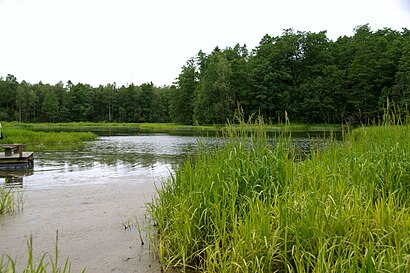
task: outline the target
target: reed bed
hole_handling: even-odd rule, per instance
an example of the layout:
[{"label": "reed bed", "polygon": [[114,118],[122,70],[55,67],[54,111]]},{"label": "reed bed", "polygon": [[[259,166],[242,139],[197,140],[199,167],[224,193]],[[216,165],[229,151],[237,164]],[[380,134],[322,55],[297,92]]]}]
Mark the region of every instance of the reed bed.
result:
[{"label": "reed bed", "polygon": [[6,187],[2,186],[0,186],[0,215],[14,211],[15,205],[16,205],[14,197],[14,192],[11,190],[13,189],[7,189]]},{"label": "reed bed", "polygon": [[7,213],[13,214],[23,209],[24,200],[25,196],[24,197],[24,192],[18,189],[12,187],[8,187],[4,185],[0,185],[0,216]]},{"label": "reed bed", "polygon": [[[197,134],[204,135],[209,134],[214,135],[234,128],[237,130],[245,130],[250,132],[259,129],[260,125],[258,126],[249,123],[245,124],[240,124],[240,126],[223,124],[201,125],[186,125],[171,123],[121,123],[99,122],[79,122],[57,123],[23,123],[11,122],[4,125],[8,127],[38,131],[100,131],[110,129],[122,129],[135,130],[143,132],[156,133],[185,134]],[[279,120],[276,124],[274,123],[264,124],[264,128],[267,132],[276,133],[286,131],[284,130],[295,132],[307,132],[340,131],[342,127],[336,124],[289,124],[284,124]]]},{"label": "reed bed", "polygon": [[[65,263],[60,263],[60,256],[58,245],[58,229],[56,235],[55,249],[53,254],[45,253],[38,260],[34,260],[33,241],[32,235],[27,241],[27,251],[28,255],[26,263],[23,265],[19,263],[16,258],[3,254],[0,258],[0,273],[15,273],[19,272],[28,273],[71,273],[71,263],[67,257],[64,262]],[[85,273],[87,268],[84,268],[80,273]]]},{"label": "reed bed", "polygon": [[0,143],[23,143],[27,145],[29,149],[40,149],[43,147],[56,147],[75,145],[82,142],[95,140],[97,136],[90,132],[54,132],[32,131],[28,129],[14,128],[3,128],[4,139]]},{"label": "reed bed", "polygon": [[224,145],[204,152],[185,163],[168,181],[164,181],[158,191],[158,197],[148,204],[150,213],[157,227],[156,249],[164,268],[176,267],[182,271],[211,272],[409,272],[410,263],[410,125],[383,125],[359,128],[346,134],[342,142],[330,139],[324,148],[313,149],[307,158],[300,158],[292,146],[289,138],[279,137],[273,141],[267,137],[262,127],[249,135],[233,130],[229,131]]}]

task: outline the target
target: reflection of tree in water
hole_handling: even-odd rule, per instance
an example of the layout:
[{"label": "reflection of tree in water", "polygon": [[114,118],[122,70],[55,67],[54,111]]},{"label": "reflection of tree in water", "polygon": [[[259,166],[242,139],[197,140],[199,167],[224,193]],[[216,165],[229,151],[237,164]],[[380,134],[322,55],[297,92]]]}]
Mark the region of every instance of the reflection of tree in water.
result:
[{"label": "reflection of tree in water", "polygon": [[111,166],[124,165],[140,166],[144,168],[149,168],[157,164],[168,164],[172,166],[177,166],[185,161],[187,156],[186,154],[173,155],[167,154],[153,154],[147,153],[141,154],[135,153],[136,154],[127,153],[129,154],[124,153],[120,154],[97,154],[92,157],[85,156],[81,154],[72,155],[68,155],[63,157],[55,161],[66,164],[69,166],[80,166],[86,168],[92,168],[95,164],[99,164]]},{"label": "reflection of tree in water", "polygon": [[5,180],[5,185],[8,186],[22,186],[23,184],[23,177],[19,177],[9,176],[11,177],[6,177]]},{"label": "reflection of tree in water", "polygon": [[24,177],[33,175],[33,170],[31,169],[23,169],[19,170],[0,170],[0,178],[4,178],[5,180],[5,186],[8,187],[22,187],[23,185],[23,179]]},{"label": "reflection of tree in water", "polygon": [[[153,169],[158,165],[168,166],[174,170],[187,160],[188,156],[198,153],[199,150],[210,152],[207,148],[219,146],[222,140],[217,138],[203,138],[182,136],[156,135],[145,135],[143,136],[132,136],[104,137],[85,146],[69,151],[56,151],[44,152],[38,155],[40,165],[45,164],[59,168],[64,168],[80,170],[92,169],[100,165],[114,167],[122,166],[126,168],[136,168]],[[315,142],[313,136],[299,136],[295,134],[296,138],[292,136],[292,141],[297,151],[301,150],[305,153],[311,148],[310,146]],[[276,139],[272,137],[272,142]]]},{"label": "reflection of tree in water", "polygon": [[102,138],[102,140],[94,143],[95,144],[88,148],[88,152],[95,155],[93,158],[94,162],[111,166],[115,166],[121,164],[136,166],[140,166],[144,168],[149,168],[157,164],[170,165],[174,168],[185,161],[188,154],[194,153],[198,146],[198,137],[161,135],[153,135],[131,136],[108,138]]},{"label": "reflection of tree in water", "polygon": [[102,172],[105,177],[128,174],[137,175],[149,175],[160,176],[166,173],[172,173],[183,163],[187,160],[188,155],[196,153],[198,149],[199,137],[160,135],[145,135],[141,136],[124,136],[102,137],[81,147],[75,149],[63,151],[44,151],[36,155],[38,170],[40,172],[46,171],[71,172],[91,171]]}]

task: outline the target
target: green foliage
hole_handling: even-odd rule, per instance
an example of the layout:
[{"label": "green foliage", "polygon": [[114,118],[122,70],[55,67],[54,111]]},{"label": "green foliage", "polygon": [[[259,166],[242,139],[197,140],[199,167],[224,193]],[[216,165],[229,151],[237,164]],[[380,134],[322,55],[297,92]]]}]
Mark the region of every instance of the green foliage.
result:
[{"label": "green foliage", "polygon": [[224,55],[220,51],[215,51],[208,57],[206,70],[201,73],[200,81],[195,98],[194,117],[200,123],[210,124],[214,123],[221,124],[225,123],[227,118],[232,114],[235,108],[235,94],[230,86],[230,82],[232,71],[229,63]]},{"label": "green foliage", "polygon": [[170,180],[163,183],[156,199],[150,205],[150,211],[158,231],[157,249],[164,268],[175,267],[203,272],[395,272],[406,271],[410,266],[408,257],[410,252],[410,188],[408,184],[410,177],[410,147],[410,125],[389,125],[391,119],[386,119],[383,126],[360,128],[346,134],[343,142],[327,141],[326,147],[313,150],[308,158],[299,160],[288,138],[280,138],[273,141],[267,138],[260,119],[256,125],[258,129],[249,137],[240,130],[232,130],[224,145],[195,157],[180,168]]},{"label": "green foliage", "polygon": [[198,83],[198,77],[196,69],[194,60],[190,59],[182,68],[181,72],[177,79],[176,85],[172,89],[171,101],[170,110],[173,121],[183,124],[192,124],[193,120],[194,100],[195,91],[197,87]]},{"label": "green foliage", "polygon": [[[33,256],[33,240],[31,235],[27,243],[27,248],[28,254],[27,263],[24,268],[22,272],[25,273],[45,273],[49,272],[56,273],[71,273],[71,264],[68,257],[62,265],[59,262],[58,235],[58,230],[56,233],[55,251],[54,255],[47,255],[47,253],[43,254],[41,258],[37,261],[34,261]],[[8,255],[3,254],[0,258],[0,272],[9,273],[16,273],[19,266],[16,259],[14,259]],[[82,273],[86,272],[85,267],[82,271]]]},{"label": "green foliage", "polygon": [[17,191],[16,191],[12,188],[7,188],[4,186],[0,186],[0,216],[7,213],[12,213],[21,209],[23,205],[23,197],[22,199],[23,194],[21,192]]},{"label": "green foliage", "polygon": [[293,121],[306,123],[363,124],[368,123],[382,115],[384,102],[389,99],[398,105],[403,116],[409,111],[410,94],[409,83],[409,73],[410,39],[409,30],[397,31],[386,28],[374,31],[366,24],[355,28],[353,37],[343,36],[332,42],[327,36],[326,31],[316,32],[286,30],[279,36],[265,35],[256,48],[250,51],[244,46],[237,45],[223,49],[217,47],[209,54],[200,51],[197,55],[189,59],[181,69],[174,85],[158,87],[151,83],[145,83],[139,86],[133,84],[118,86],[114,83],[103,86],[95,87],[82,83],[74,84],[70,82],[53,85],[40,83],[32,84],[23,81],[19,83],[14,75],[7,75],[5,79],[0,77],[0,120],[27,122],[67,122],[74,121],[111,122],[173,122],[183,124],[223,124],[231,117],[238,103],[243,107],[247,116],[257,113],[267,120],[282,120],[285,110]]},{"label": "green foliage", "polygon": [[26,149],[36,150],[41,147],[44,148],[44,146],[49,148],[54,147],[63,147],[81,143],[82,142],[95,140],[96,136],[95,134],[88,132],[51,132],[33,131],[28,129],[14,128],[13,129],[12,125],[7,123],[3,128],[4,139],[0,143],[22,143],[28,146]]}]

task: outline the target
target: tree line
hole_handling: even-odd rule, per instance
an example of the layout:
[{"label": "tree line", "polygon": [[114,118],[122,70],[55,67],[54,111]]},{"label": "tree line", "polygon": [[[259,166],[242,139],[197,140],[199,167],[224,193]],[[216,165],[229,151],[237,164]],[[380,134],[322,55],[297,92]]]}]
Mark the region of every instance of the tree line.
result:
[{"label": "tree line", "polygon": [[157,87],[152,83],[137,85],[116,86],[115,83],[93,87],[87,84],[59,83],[52,85],[40,83],[32,84],[23,81],[19,83],[12,74],[0,79],[0,120],[15,120],[25,122],[65,122],[69,121],[118,122],[172,122],[186,124],[220,124],[231,118],[238,106],[248,115],[257,114],[273,121],[283,120],[286,112],[292,121],[308,123],[349,123],[368,122],[381,116],[387,100],[393,101],[401,114],[408,112],[410,104],[410,31],[404,28],[401,32],[387,28],[372,31],[369,25],[355,27],[353,36],[341,36],[335,42],[327,37],[326,31],[315,33],[288,29],[278,36],[265,35],[255,49],[248,50],[246,45],[237,45],[223,49],[217,47],[210,53],[200,52],[185,63],[174,83],[168,86]]},{"label": "tree line", "polygon": [[0,120],[27,122],[84,122],[88,121],[95,122],[170,122],[169,111],[169,93],[170,87],[156,87],[151,83],[147,83],[137,86],[133,84],[117,87],[115,83],[93,87],[84,83],[73,84],[70,80],[66,85],[61,82],[54,85],[40,83],[32,84],[23,81],[19,83],[14,75],[7,75],[4,79],[0,79]]}]

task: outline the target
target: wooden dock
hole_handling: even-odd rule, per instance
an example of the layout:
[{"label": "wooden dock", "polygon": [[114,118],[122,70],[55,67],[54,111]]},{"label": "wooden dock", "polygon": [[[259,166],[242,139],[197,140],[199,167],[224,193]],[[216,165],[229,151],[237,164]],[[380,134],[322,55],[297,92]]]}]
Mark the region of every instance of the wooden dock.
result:
[{"label": "wooden dock", "polygon": [[34,152],[23,152],[23,147],[26,145],[20,144],[5,144],[0,146],[5,150],[4,154],[0,154],[0,170],[9,170],[30,169],[34,169]]}]

